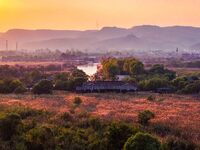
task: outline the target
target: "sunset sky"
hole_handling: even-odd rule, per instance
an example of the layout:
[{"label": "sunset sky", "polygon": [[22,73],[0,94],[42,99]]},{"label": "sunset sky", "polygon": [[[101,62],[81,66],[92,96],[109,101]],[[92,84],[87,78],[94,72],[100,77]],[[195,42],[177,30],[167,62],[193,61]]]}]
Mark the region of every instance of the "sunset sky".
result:
[{"label": "sunset sky", "polygon": [[200,0],[0,0],[0,31],[5,31],[9,29],[15,28],[36,29],[46,28],[51,29],[79,29],[83,30],[100,28],[104,26],[112,26],[125,27],[129,28],[135,25],[148,24],[165,26],[176,25],[181,25],[200,26]]}]

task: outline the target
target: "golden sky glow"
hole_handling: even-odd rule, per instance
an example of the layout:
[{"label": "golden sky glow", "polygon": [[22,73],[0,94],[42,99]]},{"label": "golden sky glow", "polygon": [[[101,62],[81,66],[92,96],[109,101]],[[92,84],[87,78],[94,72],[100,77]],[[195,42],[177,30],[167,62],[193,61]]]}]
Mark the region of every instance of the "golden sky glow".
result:
[{"label": "golden sky glow", "polygon": [[148,24],[159,25],[163,26],[174,25],[183,25],[200,26],[200,0],[0,0],[0,31],[5,31],[9,29],[15,28],[36,29],[42,28],[57,29],[79,29],[83,30],[88,29],[93,29],[97,28],[97,23],[100,28],[104,26],[108,26],[131,27],[135,25]]}]

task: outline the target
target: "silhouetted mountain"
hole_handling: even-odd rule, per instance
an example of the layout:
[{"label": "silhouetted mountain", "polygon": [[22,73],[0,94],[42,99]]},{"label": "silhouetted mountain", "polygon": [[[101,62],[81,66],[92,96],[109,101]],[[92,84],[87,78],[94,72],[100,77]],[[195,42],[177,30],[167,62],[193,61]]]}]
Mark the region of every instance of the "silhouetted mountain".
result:
[{"label": "silhouetted mountain", "polygon": [[179,26],[163,27],[147,25],[140,26],[136,26],[129,29],[113,27],[105,27],[100,30],[77,31],[71,30],[28,30],[18,29],[10,30],[0,35],[0,38],[7,39],[10,47],[15,46],[16,40],[19,44],[20,48],[34,49],[43,48],[58,49],[77,48],[81,50],[85,49],[89,49],[94,51],[98,49],[106,49],[104,50],[113,49],[121,50],[126,49],[142,49],[147,50],[151,49],[172,50],[176,49],[177,47],[180,49],[190,49],[191,45],[194,46],[199,43],[200,35],[200,28],[196,27]]},{"label": "silhouetted mountain", "polygon": [[30,42],[23,44],[22,46],[27,49],[36,49],[40,47],[40,48],[44,48],[45,50],[45,48],[58,49],[64,50],[73,48],[74,49],[82,49],[82,50],[87,47],[90,47],[90,43],[91,44],[96,41],[94,38],[64,38],[62,39],[54,39],[38,41]]},{"label": "silhouetted mountain", "polygon": [[113,38],[100,41],[96,43],[95,42],[95,47],[109,49],[126,49],[141,48],[141,45],[145,44],[142,40],[136,37],[135,35],[131,34],[126,36],[121,37]]}]

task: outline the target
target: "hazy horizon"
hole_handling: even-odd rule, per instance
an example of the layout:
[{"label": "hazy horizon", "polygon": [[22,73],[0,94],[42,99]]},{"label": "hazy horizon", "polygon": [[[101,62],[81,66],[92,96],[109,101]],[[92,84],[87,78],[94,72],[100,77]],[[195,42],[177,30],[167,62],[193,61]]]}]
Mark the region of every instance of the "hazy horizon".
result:
[{"label": "hazy horizon", "polygon": [[102,30],[104,28],[115,28],[130,29],[135,27],[144,26],[155,26],[163,28],[170,27],[187,27],[200,28],[200,26],[184,25],[177,25],[175,24],[163,26],[155,24],[137,24],[139,25],[134,25],[129,27],[117,26],[118,25],[114,26],[103,26],[97,29],[93,28],[95,29],[90,28],[92,29],[87,28],[89,29],[77,29],[79,28],[75,29],[76,28],[72,29],[58,28],[60,29],[56,28],[11,28],[4,31],[0,31],[2,33],[4,33],[10,30],[34,30],[32,31],[37,30],[52,30],[63,31],[67,30],[76,31],[83,31]]},{"label": "hazy horizon", "polygon": [[166,0],[156,0],[158,1],[150,0],[115,0],[115,2],[111,1],[101,0],[102,1],[96,0],[91,1],[89,0],[82,1],[80,0],[60,0],[59,2],[55,0],[37,0],[33,1],[23,0],[0,0],[0,32],[4,32],[10,29],[45,29],[68,30],[77,30],[100,29],[103,27],[113,27],[113,26],[125,28],[131,28],[132,26],[143,25],[173,26],[189,26],[200,27],[200,15],[199,11],[200,1],[196,0],[178,0],[174,1]]}]

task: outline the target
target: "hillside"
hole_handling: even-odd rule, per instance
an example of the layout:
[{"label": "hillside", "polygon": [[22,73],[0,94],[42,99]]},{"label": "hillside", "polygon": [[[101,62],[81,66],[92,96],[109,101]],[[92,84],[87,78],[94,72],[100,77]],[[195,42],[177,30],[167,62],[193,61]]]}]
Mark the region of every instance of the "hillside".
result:
[{"label": "hillside", "polygon": [[[105,27],[100,30],[77,31],[73,30],[28,30],[18,29],[10,30],[4,33],[0,33],[0,37],[4,39],[8,39],[10,48],[14,48],[17,41],[19,44],[20,48],[30,49],[46,48],[55,49],[59,49],[64,50],[68,48],[77,48],[81,50],[88,49],[92,51],[99,50],[99,49],[103,50],[114,49],[122,50],[127,49],[142,49],[146,50],[153,49],[169,50],[173,50],[177,48],[190,50],[195,44],[199,43],[200,35],[200,28],[194,27],[178,26],[164,27],[145,25],[141,26],[137,26],[127,29],[123,28],[111,27]],[[198,44],[195,48],[199,49]]]}]

